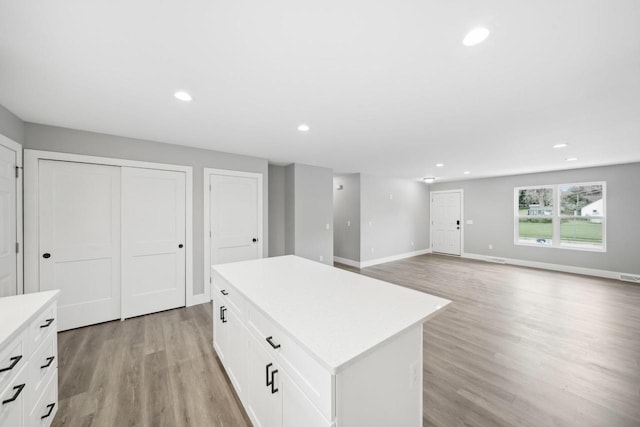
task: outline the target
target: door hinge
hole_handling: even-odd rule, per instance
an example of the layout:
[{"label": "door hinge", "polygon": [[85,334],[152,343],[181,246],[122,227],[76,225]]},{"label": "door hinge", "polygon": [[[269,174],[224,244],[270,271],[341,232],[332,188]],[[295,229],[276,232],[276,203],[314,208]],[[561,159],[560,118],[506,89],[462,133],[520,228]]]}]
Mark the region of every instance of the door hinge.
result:
[{"label": "door hinge", "polygon": [[19,172],[21,168],[22,167],[16,166],[15,167],[15,177],[18,178],[19,178],[20,172]]},{"label": "door hinge", "polygon": [[209,186],[209,190],[211,191],[212,190],[212,186],[210,184]]},{"label": "door hinge", "polygon": [[16,253],[19,253],[19,249],[20,245],[19,242],[16,242]]},{"label": "door hinge", "polygon": [[209,281],[211,285],[212,281],[211,276],[209,280]]},{"label": "door hinge", "polygon": [[209,235],[210,239],[212,237],[212,233],[210,230]]}]

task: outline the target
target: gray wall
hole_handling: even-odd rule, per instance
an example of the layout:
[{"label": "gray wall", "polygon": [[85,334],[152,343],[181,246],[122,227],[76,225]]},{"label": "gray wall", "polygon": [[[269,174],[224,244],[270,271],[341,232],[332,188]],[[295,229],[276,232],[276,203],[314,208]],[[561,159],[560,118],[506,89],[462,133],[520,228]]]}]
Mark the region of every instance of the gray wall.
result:
[{"label": "gray wall", "polygon": [[[432,191],[462,188],[464,192],[464,218],[473,220],[473,225],[464,225],[464,252],[492,256],[636,274],[640,273],[640,230],[637,219],[640,208],[640,163],[630,164],[484,179],[435,184],[431,185]],[[590,181],[607,181],[606,231],[607,253],[554,248],[520,246],[514,245],[514,187],[550,184],[589,182]],[[493,244],[493,250],[488,249],[489,244]]]},{"label": "gray wall", "polygon": [[394,179],[362,174],[360,178],[361,200],[361,261],[387,257],[429,248],[429,187],[422,182],[402,179]]},{"label": "gray wall", "polygon": [[268,186],[269,190],[268,199],[269,227],[269,256],[280,256],[285,254],[285,201],[284,186],[285,172],[282,166],[269,165],[268,170]]},{"label": "gray wall", "polygon": [[299,164],[294,164],[295,176],[295,186],[294,190],[295,200],[295,254],[313,260],[320,261],[320,256],[326,264],[333,266],[333,173],[331,169]]},{"label": "gray wall", "polygon": [[24,144],[25,123],[21,119],[0,104],[0,133],[18,143]]},{"label": "gray wall", "polygon": [[268,253],[268,181],[268,160],[207,150],[102,134],[30,123],[26,123],[24,148],[78,154],[182,165],[193,167],[193,232],[194,254],[194,294],[202,294],[204,289],[204,244],[203,179],[205,167],[261,173],[264,177],[263,182],[264,223],[263,250],[266,257]]},{"label": "gray wall", "polygon": [[[360,174],[335,174],[333,180],[334,230],[334,256],[348,259],[356,261],[360,261],[360,214]],[[340,185],[344,187],[340,190],[336,189]]]},{"label": "gray wall", "polygon": [[285,254],[290,255],[295,253],[295,165],[293,164],[284,167],[284,191],[285,197],[284,212]]}]

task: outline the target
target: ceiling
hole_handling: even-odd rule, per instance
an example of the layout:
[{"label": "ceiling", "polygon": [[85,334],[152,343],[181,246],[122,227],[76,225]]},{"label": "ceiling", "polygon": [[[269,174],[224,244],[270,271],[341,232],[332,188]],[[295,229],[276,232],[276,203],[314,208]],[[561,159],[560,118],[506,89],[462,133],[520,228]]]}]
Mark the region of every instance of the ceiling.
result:
[{"label": "ceiling", "polygon": [[[0,0],[0,103],[27,121],[262,157],[278,163],[296,162],[333,168],[337,172],[359,172],[407,178],[434,175],[444,180],[502,175],[640,161],[640,0],[538,0],[534,1],[414,0],[180,0],[68,0],[62,1]],[[477,25],[489,28],[492,34],[485,42],[472,48],[461,45],[464,35]],[[188,90],[194,101],[185,104],[172,96],[176,90]],[[312,128],[305,134],[296,129],[301,122]],[[567,149],[552,149],[553,144],[568,143]]]}]

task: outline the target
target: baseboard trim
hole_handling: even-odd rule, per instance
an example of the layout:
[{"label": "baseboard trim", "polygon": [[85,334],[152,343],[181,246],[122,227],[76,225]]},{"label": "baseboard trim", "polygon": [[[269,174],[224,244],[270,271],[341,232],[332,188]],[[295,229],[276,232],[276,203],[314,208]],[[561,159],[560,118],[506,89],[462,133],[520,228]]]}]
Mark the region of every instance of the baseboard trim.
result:
[{"label": "baseboard trim", "polygon": [[188,306],[192,306],[210,302],[210,298],[205,294],[197,294],[199,295],[195,295],[192,297],[191,304]]},{"label": "baseboard trim", "polygon": [[387,257],[364,261],[356,261],[349,259],[334,256],[334,261],[340,263],[357,268],[364,268],[376,265],[421,255],[431,253],[431,248],[400,254]]},{"label": "baseboard trim", "polygon": [[562,272],[613,279],[620,280],[621,273],[612,271],[586,268],[573,266],[549,263],[530,261],[525,260],[491,256],[471,253],[463,253],[460,257],[471,259],[503,264],[507,264],[519,266],[535,268]]}]

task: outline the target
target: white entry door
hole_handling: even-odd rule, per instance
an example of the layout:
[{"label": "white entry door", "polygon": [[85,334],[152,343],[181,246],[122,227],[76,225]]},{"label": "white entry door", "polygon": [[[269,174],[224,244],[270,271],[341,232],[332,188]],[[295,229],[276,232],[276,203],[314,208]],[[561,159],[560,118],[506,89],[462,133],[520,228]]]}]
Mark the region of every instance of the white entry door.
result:
[{"label": "white entry door", "polygon": [[185,172],[122,167],[122,282],[123,302],[122,319],[145,314],[185,306],[185,232],[185,215],[186,211],[185,192]]},{"label": "white entry door", "polygon": [[459,190],[454,192],[431,192],[431,215],[432,251],[446,254],[457,255],[461,255],[461,229],[462,225],[461,202],[462,193]]},{"label": "white entry door", "polygon": [[16,152],[0,145],[0,297],[15,295],[17,294],[17,260],[16,247],[17,237],[16,214]]},{"label": "white entry door", "polygon": [[210,265],[261,258],[262,254],[261,228],[262,220],[262,202],[258,176],[242,176],[220,175],[210,175],[210,228],[211,232],[210,245]]},{"label": "white entry door", "polygon": [[60,289],[61,293],[58,303],[58,329],[64,330],[120,318],[120,167],[58,161],[39,160],[39,282],[41,291]]}]

